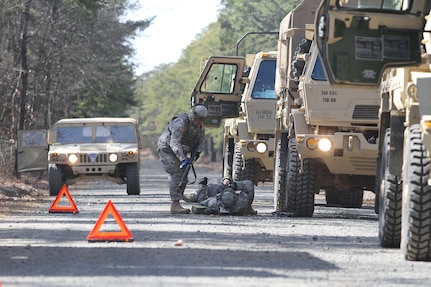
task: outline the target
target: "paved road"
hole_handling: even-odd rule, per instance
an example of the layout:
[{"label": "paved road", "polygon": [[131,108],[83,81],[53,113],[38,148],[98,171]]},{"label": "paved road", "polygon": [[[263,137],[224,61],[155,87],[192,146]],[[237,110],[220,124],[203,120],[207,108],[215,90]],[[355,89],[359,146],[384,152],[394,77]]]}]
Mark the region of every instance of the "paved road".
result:
[{"label": "paved road", "polygon": [[[406,262],[398,249],[382,249],[378,242],[378,218],[371,205],[360,209],[325,208],[320,196],[316,200],[316,209],[314,218],[274,217],[272,188],[270,184],[257,187],[254,206],[259,215],[245,217],[190,215],[170,215],[166,176],[158,160],[144,160],[142,164],[141,187],[141,196],[126,196],[125,187],[104,182],[80,183],[69,187],[69,191],[79,210],[77,214],[47,212],[55,198],[41,202],[37,208],[26,213],[3,218],[0,222],[0,281],[3,287],[16,286],[223,286],[332,286],[431,286],[431,262]],[[133,242],[88,242],[87,238],[108,201],[112,202],[133,237]],[[110,215],[99,231],[110,232],[120,228]],[[198,176],[217,177],[218,173],[197,166]],[[178,240],[183,240],[183,246],[174,246]]]}]

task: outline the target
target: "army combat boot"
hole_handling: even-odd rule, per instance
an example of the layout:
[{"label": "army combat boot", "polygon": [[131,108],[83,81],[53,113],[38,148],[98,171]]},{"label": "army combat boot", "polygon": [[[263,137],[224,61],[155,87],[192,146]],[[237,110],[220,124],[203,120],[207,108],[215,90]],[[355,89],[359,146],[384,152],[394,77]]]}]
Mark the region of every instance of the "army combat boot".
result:
[{"label": "army combat boot", "polygon": [[175,200],[177,201],[173,201],[171,205],[171,213],[174,214],[186,214],[190,213],[190,209],[187,209],[180,206],[179,200]]},{"label": "army combat boot", "polygon": [[198,196],[197,196],[196,192],[192,191],[194,192],[187,193],[189,194],[184,194],[182,195],[182,199],[187,202],[197,202],[197,200]]},{"label": "army combat boot", "polygon": [[247,209],[246,214],[253,215],[257,215],[257,211],[255,210],[254,210],[251,206]]}]

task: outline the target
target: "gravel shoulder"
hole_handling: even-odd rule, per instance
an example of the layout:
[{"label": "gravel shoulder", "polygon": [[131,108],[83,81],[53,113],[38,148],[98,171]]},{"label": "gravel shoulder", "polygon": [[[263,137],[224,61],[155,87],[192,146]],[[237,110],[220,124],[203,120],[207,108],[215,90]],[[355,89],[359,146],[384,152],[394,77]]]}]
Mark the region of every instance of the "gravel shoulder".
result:
[{"label": "gravel shoulder", "polygon": [[40,205],[40,204],[49,200],[48,191],[48,181],[39,174],[36,175],[32,174],[31,177],[25,177],[21,179],[18,179],[6,174],[0,174],[0,219],[12,214],[20,213],[24,213],[35,208]]}]

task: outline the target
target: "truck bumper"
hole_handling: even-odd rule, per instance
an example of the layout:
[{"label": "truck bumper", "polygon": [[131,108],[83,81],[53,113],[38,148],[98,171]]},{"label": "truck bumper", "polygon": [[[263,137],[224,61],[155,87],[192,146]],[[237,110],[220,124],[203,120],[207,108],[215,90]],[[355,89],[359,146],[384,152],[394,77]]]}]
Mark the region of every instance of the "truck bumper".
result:
[{"label": "truck bumper", "polygon": [[74,175],[87,175],[106,174],[113,174],[115,170],[116,166],[114,165],[102,165],[96,166],[93,165],[89,166],[73,166],[71,167]]},{"label": "truck bumper", "polygon": [[[272,138],[268,140],[242,140],[237,143],[240,148],[240,152],[245,160],[250,159],[254,159],[258,161],[266,170],[273,170],[274,168],[273,161],[274,157],[274,153],[275,145],[274,147],[275,140]],[[262,152],[263,148],[261,149],[259,148],[265,146],[265,151]]]},{"label": "truck bumper", "polygon": [[[309,158],[320,159],[324,162],[330,172],[334,174],[367,175],[376,175],[376,162],[378,147],[378,143],[369,143],[362,133],[336,133],[332,135],[323,135],[303,134],[297,135],[297,150],[301,159],[305,159]],[[324,152],[319,145],[326,142],[330,148]]]}]

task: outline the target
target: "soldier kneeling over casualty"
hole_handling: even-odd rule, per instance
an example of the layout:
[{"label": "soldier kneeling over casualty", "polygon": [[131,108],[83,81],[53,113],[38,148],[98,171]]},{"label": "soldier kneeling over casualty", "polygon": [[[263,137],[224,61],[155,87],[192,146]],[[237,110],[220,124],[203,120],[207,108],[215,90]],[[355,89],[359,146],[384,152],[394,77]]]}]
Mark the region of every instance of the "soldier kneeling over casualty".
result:
[{"label": "soldier kneeling over casualty", "polygon": [[198,182],[198,189],[188,194],[184,194],[184,200],[188,202],[198,202],[199,205],[192,206],[192,212],[196,214],[217,214],[240,215],[255,215],[258,213],[251,206],[254,199],[254,185],[251,180],[247,180],[234,182],[229,178],[223,178],[221,182],[217,180],[211,180],[208,184],[208,180],[206,177]]}]

